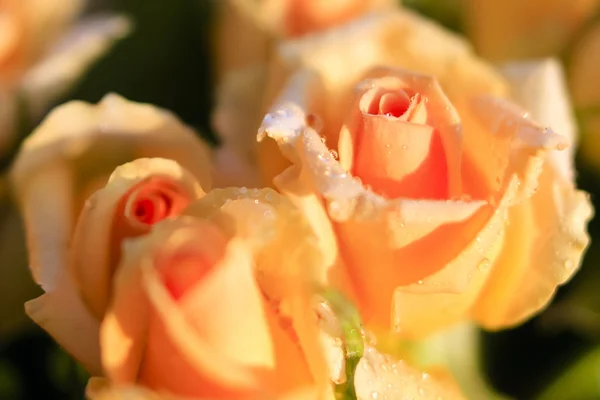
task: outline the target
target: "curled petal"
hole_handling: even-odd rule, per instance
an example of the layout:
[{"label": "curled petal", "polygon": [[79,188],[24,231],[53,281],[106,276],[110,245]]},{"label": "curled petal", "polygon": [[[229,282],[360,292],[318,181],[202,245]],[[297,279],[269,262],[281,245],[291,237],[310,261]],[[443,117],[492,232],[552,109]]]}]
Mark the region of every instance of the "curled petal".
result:
[{"label": "curled petal", "polygon": [[177,215],[190,203],[204,194],[202,189],[191,174],[172,160],[153,158],[155,159],[139,159],[119,167],[114,171],[105,187],[92,195],[86,202],[80,215],[72,238],[71,247],[70,269],[79,287],[80,293],[94,315],[100,319],[104,313],[110,297],[111,281],[121,255],[121,244],[124,239],[147,233],[153,224],[163,219]]}]

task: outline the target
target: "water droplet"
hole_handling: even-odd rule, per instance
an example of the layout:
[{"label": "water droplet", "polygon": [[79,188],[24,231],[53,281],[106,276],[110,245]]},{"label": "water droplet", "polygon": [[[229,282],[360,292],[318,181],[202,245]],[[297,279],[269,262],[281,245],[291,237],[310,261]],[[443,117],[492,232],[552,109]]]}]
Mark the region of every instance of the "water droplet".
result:
[{"label": "water droplet", "polygon": [[566,259],[564,263],[564,267],[566,270],[570,270],[573,269],[574,265],[574,262],[570,259]]},{"label": "water droplet", "polygon": [[402,145],[402,149],[405,150],[409,149],[408,148],[408,146],[406,145]]},{"label": "water droplet", "polygon": [[483,258],[477,267],[479,271],[484,272],[488,270],[490,266],[490,260],[487,258]]},{"label": "water droplet", "polygon": [[424,284],[424,281],[422,280],[418,280],[417,284],[420,285]]},{"label": "water droplet", "polygon": [[239,189],[239,193],[242,194],[246,194],[248,190],[246,187],[242,187]]},{"label": "water droplet", "polygon": [[425,392],[423,388],[419,388],[419,395],[424,396],[425,394]]},{"label": "water droplet", "polygon": [[333,150],[330,150],[330,153],[333,158],[336,159],[338,158],[338,154],[337,151]]},{"label": "water droplet", "polygon": [[375,391],[371,392],[371,398],[374,400],[378,400],[379,398],[379,393]]}]

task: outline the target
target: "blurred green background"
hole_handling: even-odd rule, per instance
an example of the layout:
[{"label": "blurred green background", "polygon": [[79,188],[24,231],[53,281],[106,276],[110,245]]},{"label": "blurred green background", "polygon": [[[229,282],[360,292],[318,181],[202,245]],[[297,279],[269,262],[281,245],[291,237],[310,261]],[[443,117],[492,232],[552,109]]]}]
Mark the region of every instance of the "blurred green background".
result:
[{"label": "blurred green background", "polygon": [[[118,44],[110,54],[95,65],[69,95],[56,103],[76,98],[96,103],[106,92],[116,92],[132,100],[152,103],[171,110],[214,143],[209,121],[212,104],[210,35],[213,10],[210,0],[106,0],[92,2],[89,12],[116,11],[129,15],[136,25],[132,35]],[[518,328],[498,333],[482,332],[485,375],[496,389],[517,399],[567,399],[596,399],[600,399],[600,334],[600,295],[596,289],[600,284],[600,272],[597,267],[600,255],[600,224],[595,220],[589,225],[593,240],[581,271],[569,284],[561,288],[554,302],[544,313]],[[33,325],[18,337],[6,338],[0,342],[0,399],[82,399],[87,376],[47,335]],[[463,28],[457,0],[407,0],[405,5],[431,17],[453,30],[460,32]],[[600,185],[600,176],[578,158],[579,186],[590,193],[593,201],[597,202]],[[30,126],[23,129],[24,134],[32,131]],[[11,159],[5,159],[3,165],[7,165]]]}]

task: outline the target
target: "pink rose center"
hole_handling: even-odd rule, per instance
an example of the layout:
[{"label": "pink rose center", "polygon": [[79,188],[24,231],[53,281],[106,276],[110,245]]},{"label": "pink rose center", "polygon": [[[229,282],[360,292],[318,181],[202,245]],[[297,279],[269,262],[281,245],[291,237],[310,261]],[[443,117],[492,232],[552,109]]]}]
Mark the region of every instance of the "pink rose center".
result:
[{"label": "pink rose center", "polygon": [[366,91],[359,100],[359,107],[351,112],[360,114],[352,119],[361,122],[349,127],[354,141],[354,157],[351,172],[358,177],[375,192],[390,198],[400,197],[426,199],[439,199],[447,197],[447,170],[445,153],[439,133],[428,122],[427,99],[419,93],[412,92],[408,89],[391,89],[375,87]]},{"label": "pink rose center", "polygon": [[177,215],[190,203],[192,199],[173,183],[165,179],[157,178],[151,178],[138,186],[132,191],[127,200],[128,204],[125,215],[140,223],[147,225],[152,225],[169,217]]}]

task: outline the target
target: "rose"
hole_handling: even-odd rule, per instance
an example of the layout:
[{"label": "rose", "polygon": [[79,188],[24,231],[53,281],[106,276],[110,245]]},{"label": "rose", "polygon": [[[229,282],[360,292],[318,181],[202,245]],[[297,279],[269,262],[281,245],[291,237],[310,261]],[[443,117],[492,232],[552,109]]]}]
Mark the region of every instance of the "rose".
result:
[{"label": "rose", "polygon": [[[265,118],[261,132],[275,139],[293,166],[275,179],[276,186],[297,202],[327,243],[339,242],[338,267],[348,273],[362,311],[371,323],[385,326],[392,322],[395,329],[407,335],[418,336],[469,317],[492,329],[517,324],[544,307],[558,285],[572,275],[588,242],[585,226],[592,213],[587,197],[576,189],[568,176],[547,153],[567,146],[568,141],[546,128],[542,128],[516,107],[499,98],[453,92],[455,109],[434,78],[398,70],[377,69],[365,74],[370,79],[357,86],[339,137],[339,163],[310,124],[306,109],[317,116],[340,113],[341,109],[319,108],[307,86],[301,86],[312,76],[300,73],[282,97],[288,103],[281,102]],[[340,104],[343,100],[330,98],[337,92],[327,93],[317,104]],[[338,79],[337,93],[346,93],[348,77]],[[334,135],[328,126],[326,121],[323,127],[328,138]],[[328,71],[321,71],[320,78],[327,77]]]},{"label": "rose", "polygon": [[108,50],[114,41],[126,35],[129,29],[129,21],[121,16],[111,16],[87,18],[76,25],[72,23],[84,6],[82,0],[66,0],[56,4],[38,0],[1,0],[0,5],[0,16],[2,23],[0,30],[0,116],[0,154],[4,155],[15,142],[16,119],[19,105],[24,104],[26,108],[22,112],[27,118],[36,119],[40,117],[50,103],[72,85],[95,60]]},{"label": "rose", "polygon": [[[237,74],[235,84],[230,87],[224,85],[214,117],[218,132],[225,137],[225,147],[222,151],[237,154],[242,161],[250,165],[258,164],[266,185],[289,164],[279,153],[275,145],[269,141],[263,142],[256,148],[253,129],[276,101],[285,101],[287,95],[291,95],[304,106],[309,114],[315,111],[329,144],[335,148],[344,116],[344,109],[352,94],[352,87],[369,69],[380,65],[397,66],[436,76],[452,101],[474,94],[506,95],[509,89],[502,77],[488,65],[476,58],[467,43],[452,34],[406,10],[398,9],[384,13],[375,14],[319,34],[282,42],[276,47],[271,61],[266,83],[257,78],[258,72],[249,70],[244,74]],[[259,81],[263,89],[255,89]],[[238,121],[235,125],[226,121]],[[302,91],[302,99],[297,98]]]},{"label": "rose", "polygon": [[[66,322],[61,320],[66,314],[74,324],[79,318],[88,321],[88,326],[94,326],[93,320],[72,288],[70,277],[65,271],[70,268],[69,247],[71,243],[78,243],[78,247],[90,243],[96,244],[94,262],[97,267],[110,269],[109,264],[114,266],[118,244],[112,250],[99,234],[111,229],[109,224],[114,219],[110,216],[120,199],[115,194],[124,195],[128,185],[158,174],[167,174],[170,180],[184,181],[186,192],[199,193],[190,182],[189,174],[193,174],[205,191],[210,188],[210,169],[208,150],[190,129],[177,120],[172,114],[149,105],[133,103],[115,95],[108,95],[97,106],[73,101],[54,110],[24,142],[13,164],[10,175],[16,198],[24,218],[30,266],[35,280],[48,293],[28,305],[28,312],[33,319],[52,333]],[[181,167],[172,167],[169,161],[138,161],[127,167],[121,168],[113,180],[108,197],[101,199],[104,203],[95,208],[95,213],[104,212],[93,230],[80,221],[81,227],[76,231],[75,226],[88,196],[104,185],[115,168],[120,164],[140,157],[163,157],[176,160],[191,172],[183,174]],[[80,358],[84,358],[88,347],[70,338],[85,339],[85,335],[65,329],[58,341]],[[139,227],[111,227],[125,230],[120,236],[144,233]],[[88,203],[84,217],[90,216]],[[82,262],[75,253],[74,262]]]},{"label": "rose", "polygon": [[[294,287],[301,285],[301,279],[277,279],[277,286],[269,287],[272,277],[269,272],[287,255],[291,256],[283,266],[295,265],[296,272],[310,260],[306,242],[293,241],[276,254],[262,253],[261,248],[285,233],[272,228],[281,226],[282,219],[289,215],[275,193],[262,192],[250,197],[239,192],[221,204],[224,194],[217,191],[206,195],[185,214],[207,214],[208,218],[183,217],[157,225],[149,235],[127,245],[115,279],[112,303],[102,323],[100,340],[104,370],[113,384],[135,383],[187,397],[241,398],[266,394],[276,395],[314,382],[308,362],[317,360],[305,358],[295,341],[296,332],[303,338],[298,322],[284,317],[288,309],[293,311],[303,299]],[[285,248],[295,250],[284,254]]]}]

